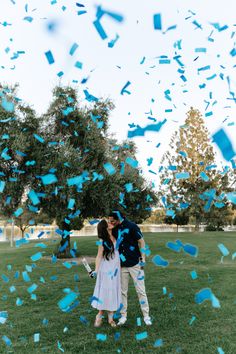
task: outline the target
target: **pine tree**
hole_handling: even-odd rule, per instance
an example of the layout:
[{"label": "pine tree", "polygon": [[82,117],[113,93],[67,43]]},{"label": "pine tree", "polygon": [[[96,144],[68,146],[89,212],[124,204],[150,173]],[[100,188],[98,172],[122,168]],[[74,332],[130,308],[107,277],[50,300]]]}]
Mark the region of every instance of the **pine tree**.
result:
[{"label": "pine tree", "polygon": [[174,216],[186,209],[189,215],[195,218],[195,230],[197,231],[201,222],[207,220],[208,214],[214,202],[222,194],[222,184],[221,182],[222,176],[217,170],[213,148],[210,142],[209,134],[202,117],[198,110],[191,108],[187,115],[184,125],[180,127],[179,131],[175,133],[171,140],[170,149],[163,157],[162,162],[163,165],[161,173],[161,193],[163,202],[167,210],[167,216]]}]

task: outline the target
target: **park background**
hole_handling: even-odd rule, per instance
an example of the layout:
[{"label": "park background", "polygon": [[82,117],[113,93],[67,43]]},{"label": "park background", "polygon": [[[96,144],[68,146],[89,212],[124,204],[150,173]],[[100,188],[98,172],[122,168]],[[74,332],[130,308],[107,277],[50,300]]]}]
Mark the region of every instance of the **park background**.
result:
[{"label": "park background", "polygon": [[[234,280],[236,251],[235,232],[236,217],[235,104],[235,35],[234,2],[174,1],[170,4],[165,1],[144,3],[140,1],[107,1],[66,4],[61,0],[20,2],[15,0],[3,0],[1,4],[1,95],[0,118],[1,153],[0,186],[0,292],[0,352],[33,353],[81,352],[122,353],[236,353]],[[105,324],[97,331],[93,327],[95,314],[90,305],[94,284],[81,264],[81,258],[86,257],[93,268],[97,247],[96,224],[115,207],[141,226],[147,245],[146,285],[150,301],[153,326],[148,328],[143,324],[134,289],[130,287],[129,300],[130,316],[126,326],[113,330]],[[60,306],[66,299],[71,299],[67,307]]]}]

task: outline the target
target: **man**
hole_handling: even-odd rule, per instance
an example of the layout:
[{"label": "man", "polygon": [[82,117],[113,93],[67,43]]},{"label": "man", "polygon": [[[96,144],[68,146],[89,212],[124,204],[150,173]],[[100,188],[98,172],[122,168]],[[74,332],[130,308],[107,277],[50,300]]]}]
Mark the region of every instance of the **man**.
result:
[{"label": "man", "polygon": [[123,325],[127,320],[127,299],[129,279],[130,275],[132,277],[139,300],[144,319],[145,325],[152,325],[151,319],[149,315],[149,306],[145,288],[143,269],[143,265],[145,265],[145,242],[142,234],[138,226],[124,217],[120,211],[112,211],[109,216],[109,222],[114,225],[112,232],[117,241],[119,249],[121,264],[121,282],[122,302],[123,306],[121,310],[121,317],[119,320],[118,325]]}]

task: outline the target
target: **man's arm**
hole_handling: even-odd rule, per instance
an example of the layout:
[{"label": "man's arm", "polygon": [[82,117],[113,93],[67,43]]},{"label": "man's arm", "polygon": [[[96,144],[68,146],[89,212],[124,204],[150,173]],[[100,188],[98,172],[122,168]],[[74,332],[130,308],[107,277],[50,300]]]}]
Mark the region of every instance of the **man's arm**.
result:
[{"label": "man's arm", "polygon": [[145,256],[146,258],[145,249],[145,242],[143,237],[139,239],[138,242],[139,247],[141,254],[142,262],[145,263]]}]

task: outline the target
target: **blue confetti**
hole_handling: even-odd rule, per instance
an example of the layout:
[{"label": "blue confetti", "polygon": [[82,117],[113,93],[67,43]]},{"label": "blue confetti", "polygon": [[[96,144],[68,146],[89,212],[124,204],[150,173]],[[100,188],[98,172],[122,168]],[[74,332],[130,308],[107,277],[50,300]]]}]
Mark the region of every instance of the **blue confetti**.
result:
[{"label": "blue confetti", "polygon": [[8,316],[8,312],[6,311],[1,311],[0,314],[0,324],[4,324],[7,320]]},{"label": "blue confetti", "polygon": [[181,248],[182,247],[178,244],[171,242],[167,242],[166,245],[166,247],[176,252],[180,252]]},{"label": "blue confetti", "polygon": [[185,244],[184,246],[183,244],[183,249],[185,253],[189,254],[190,256],[197,257],[198,253],[198,247],[190,244]]},{"label": "blue confetti", "polygon": [[106,341],[107,337],[107,336],[108,335],[99,333],[97,334],[96,335],[96,339],[99,341]]},{"label": "blue confetti", "polygon": [[162,256],[157,255],[153,257],[152,260],[152,261],[155,265],[163,267],[167,267],[169,264],[169,262],[161,257]]},{"label": "blue confetti", "polygon": [[40,333],[35,333],[34,336],[34,341],[35,343],[39,342],[40,338]]},{"label": "blue confetti", "polygon": [[33,17],[29,16],[27,16],[22,19],[30,23],[33,21]]},{"label": "blue confetti", "polygon": [[42,254],[43,253],[39,252],[35,254],[30,257],[33,262],[40,260],[42,258]]},{"label": "blue confetti", "polygon": [[190,327],[196,319],[196,316],[192,316],[191,320],[189,322]]},{"label": "blue confetti", "polygon": [[153,19],[154,25],[154,29],[157,30],[161,30],[162,28],[161,14],[159,12],[158,14],[154,14]]},{"label": "blue confetti", "polygon": [[100,36],[102,40],[104,40],[108,37],[104,29],[99,20],[95,20],[93,23],[93,24]]},{"label": "blue confetti", "polygon": [[42,181],[42,182],[44,185],[48,185],[54,183],[55,183],[59,180],[57,178],[54,174],[46,174],[48,175],[40,176],[40,177]]},{"label": "blue confetti", "polygon": [[147,332],[145,331],[146,332],[142,332],[135,335],[137,341],[138,340],[142,340],[147,338],[148,336]]},{"label": "blue confetti", "polygon": [[164,120],[155,124],[151,124],[146,126],[147,127],[142,128],[138,126],[135,130],[129,130],[128,133],[128,138],[132,138],[136,136],[144,136],[146,132],[151,131],[153,131],[158,132],[167,121],[165,118]]},{"label": "blue confetti", "polygon": [[[9,101],[8,102],[5,98],[2,100],[2,104],[1,104],[4,109],[8,112],[13,112],[14,110],[14,103]],[[11,120],[13,118],[7,118]]]},{"label": "blue confetti", "polygon": [[32,284],[31,286],[27,288],[27,292],[31,294],[32,293],[37,289],[38,285],[36,284]]},{"label": "blue confetti", "polygon": [[82,69],[83,65],[80,61],[76,61],[76,62],[74,66],[79,69]]},{"label": "blue confetti", "polygon": [[205,172],[202,171],[200,174],[201,179],[205,181],[206,182],[208,182],[210,179]]},{"label": "blue confetti", "polygon": [[130,157],[127,157],[125,161],[125,163],[129,165],[133,168],[137,168],[138,166],[138,161]]},{"label": "blue confetti", "polygon": [[74,43],[71,48],[69,52],[69,53],[72,57],[79,46],[77,43]]},{"label": "blue confetti", "polygon": [[19,298],[17,298],[16,302],[16,306],[22,306],[23,304],[23,300],[22,300]]},{"label": "blue confetti", "polygon": [[0,181],[0,193],[2,193],[5,187],[5,182],[4,181]]},{"label": "blue confetti", "polygon": [[33,135],[40,143],[44,143],[45,142],[44,138],[43,138],[40,136],[36,134],[33,134]]},{"label": "blue confetti", "polygon": [[64,312],[66,312],[71,304],[77,299],[78,295],[74,292],[71,292],[68,294],[57,303],[60,309]]},{"label": "blue confetti", "polygon": [[31,279],[30,278],[27,272],[28,271],[23,271],[22,274],[23,280],[26,282],[30,282]]},{"label": "blue confetti", "polygon": [[194,280],[198,278],[197,272],[194,270],[190,272],[191,278]]},{"label": "blue confetti", "polygon": [[33,204],[34,205],[36,205],[40,203],[40,201],[37,195],[34,190],[31,190],[28,194],[29,197]]},{"label": "blue confetti", "polygon": [[18,208],[14,213],[15,216],[18,217],[22,214],[23,214],[23,209],[22,208]]},{"label": "blue confetti", "polygon": [[218,244],[218,247],[221,252],[223,256],[228,256],[230,253],[228,249],[223,245],[225,244]]},{"label": "blue confetti", "polygon": [[2,339],[5,343],[7,346],[11,346],[12,344],[11,340],[5,335],[4,336],[3,334]]},{"label": "blue confetti", "polygon": [[154,344],[154,347],[159,347],[163,345],[163,340],[161,339],[157,339]]},{"label": "blue confetti", "polygon": [[131,92],[127,90],[127,88],[131,83],[132,82],[128,81],[127,82],[122,89],[120,93],[122,95],[124,95],[124,93],[129,94],[131,94]]},{"label": "blue confetti", "polygon": [[188,179],[190,176],[189,172],[179,172],[181,173],[176,173],[175,176],[177,179]]},{"label": "blue confetti", "polygon": [[209,300],[212,302],[212,306],[215,308],[219,308],[220,306],[219,300],[218,300],[212,292],[210,288],[205,288],[201,290],[195,295],[195,302],[198,304],[202,304],[204,301]]},{"label": "blue confetti", "polygon": [[54,63],[55,61],[52,53],[49,49],[49,51],[45,52],[45,55],[47,60],[50,65]]},{"label": "blue confetti", "polygon": [[232,144],[225,131],[223,130],[225,129],[221,129],[213,135],[213,142],[215,142],[220,150],[225,160],[230,161],[236,154],[233,148]]},{"label": "blue confetti", "polygon": [[115,174],[116,170],[115,167],[110,163],[108,162],[103,165],[103,166],[106,171],[109,175],[111,175]]},{"label": "blue confetti", "polygon": [[118,41],[119,37],[119,36],[117,33],[116,36],[114,39],[110,40],[109,44],[108,42],[108,47],[111,48],[113,48],[117,41]]}]

